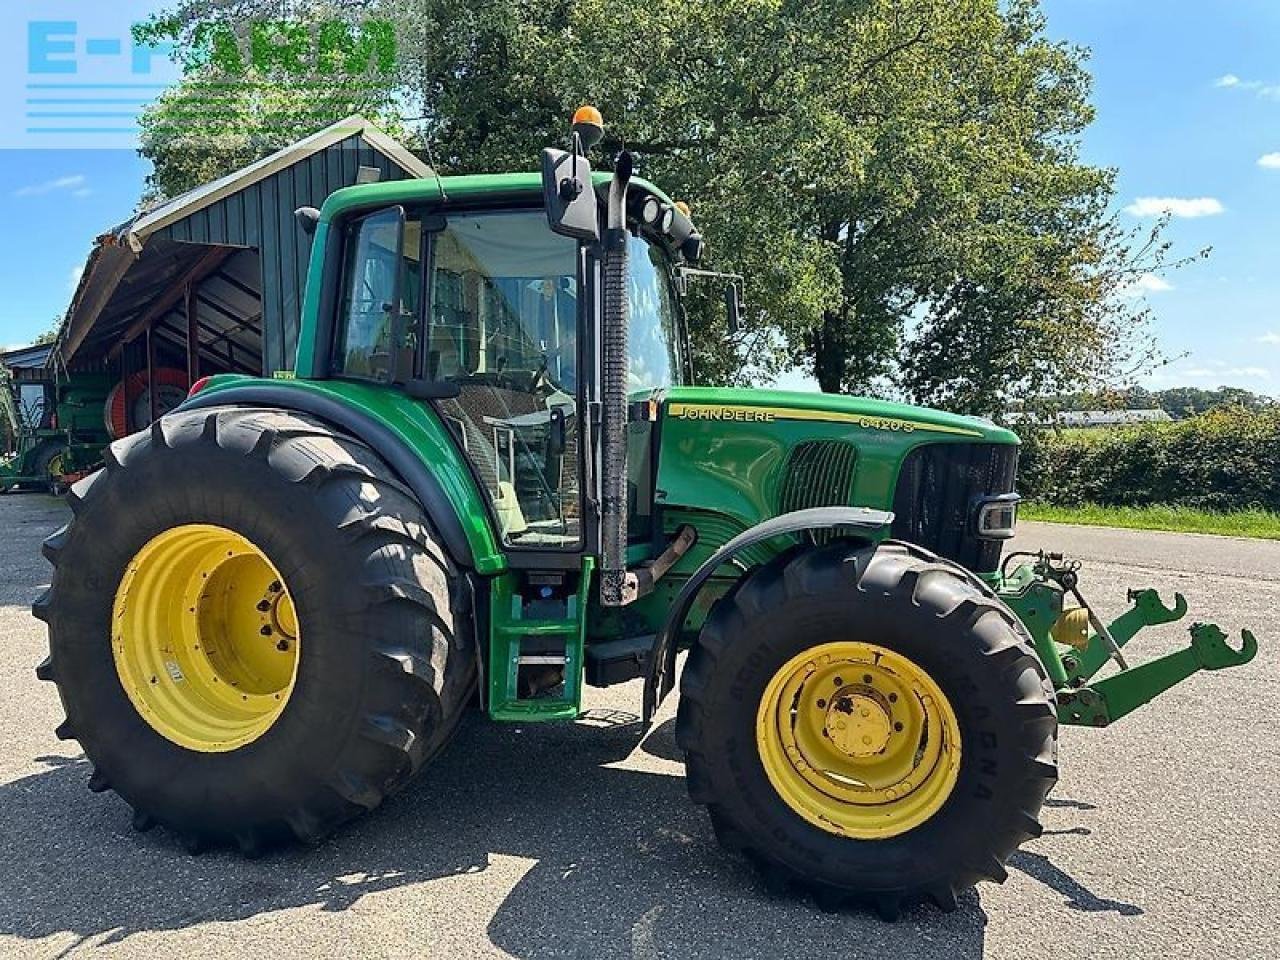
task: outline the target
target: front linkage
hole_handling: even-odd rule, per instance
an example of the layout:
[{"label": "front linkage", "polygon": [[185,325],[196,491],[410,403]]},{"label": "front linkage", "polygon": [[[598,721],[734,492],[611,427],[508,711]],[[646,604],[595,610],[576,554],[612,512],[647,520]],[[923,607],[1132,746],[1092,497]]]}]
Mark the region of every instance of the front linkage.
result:
[{"label": "front linkage", "polygon": [[[1226,635],[1216,624],[1196,622],[1190,626],[1191,646],[1135,667],[1129,667],[1121,650],[1142,628],[1177,621],[1187,614],[1187,600],[1177,593],[1173,609],[1166,607],[1155,589],[1129,590],[1130,609],[1105,626],[1080,593],[1078,581],[1079,562],[1065,559],[1060,553],[1010,553],[994,585],[998,595],[1012,609],[1029,631],[1035,648],[1057,693],[1058,719],[1063,724],[1102,727],[1120,719],[1202,669],[1215,670],[1247,664],[1257,653],[1257,643],[1251,632],[1243,629],[1241,649],[1229,647]],[[1119,665],[1120,671],[1099,681],[1092,679],[1112,659]],[[1010,562],[1020,558],[1033,558],[1009,571]],[[1069,595],[1075,605],[1064,604]]]}]

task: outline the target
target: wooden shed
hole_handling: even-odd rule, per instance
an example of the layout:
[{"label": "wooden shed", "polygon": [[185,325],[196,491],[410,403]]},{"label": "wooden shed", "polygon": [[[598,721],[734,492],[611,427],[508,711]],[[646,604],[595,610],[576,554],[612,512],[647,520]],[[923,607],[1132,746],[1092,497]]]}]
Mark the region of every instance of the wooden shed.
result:
[{"label": "wooden shed", "polygon": [[298,225],[293,212],[304,205],[318,207],[336,189],[362,182],[435,176],[425,163],[362,117],[355,115],[251,165],[144,212],[97,239],[60,332],[52,362],[71,370],[94,370],[118,373],[125,392],[123,428],[136,430],[158,416],[199,376],[222,372],[269,375],[293,368],[311,241]]}]

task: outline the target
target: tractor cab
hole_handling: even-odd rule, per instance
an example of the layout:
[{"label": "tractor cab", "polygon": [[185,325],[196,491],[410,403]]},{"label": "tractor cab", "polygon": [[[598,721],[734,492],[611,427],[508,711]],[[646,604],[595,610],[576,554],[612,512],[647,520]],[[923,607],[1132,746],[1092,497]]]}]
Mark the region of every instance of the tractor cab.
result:
[{"label": "tractor cab", "polygon": [[[600,294],[597,274],[574,240],[553,232],[542,208],[514,201],[443,213],[438,206],[395,205],[357,218],[344,225],[346,257],[337,299],[338,313],[330,374],[334,377],[392,384],[432,401],[454,436],[492,508],[500,542],[506,549],[571,550],[583,545],[582,411],[593,399],[593,372],[600,359],[592,348],[590,299]],[[633,305],[625,381],[630,392],[650,391],[681,384],[688,361],[681,339],[676,280],[677,253],[650,231],[629,234],[628,296]]]}]

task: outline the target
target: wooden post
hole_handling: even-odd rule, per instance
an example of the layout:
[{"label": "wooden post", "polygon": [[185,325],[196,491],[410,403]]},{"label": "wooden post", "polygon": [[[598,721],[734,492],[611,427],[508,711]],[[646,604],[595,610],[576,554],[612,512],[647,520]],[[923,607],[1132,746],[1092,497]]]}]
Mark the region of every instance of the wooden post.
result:
[{"label": "wooden post", "polygon": [[149,407],[149,424],[155,422],[159,417],[158,399],[155,379],[156,351],[155,338],[152,325],[146,329],[146,346],[147,380]]},{"label": "wooden post", "polygon": [[132,400],[130,394],[130,345],[126,343],[120,353],[121,377],[121,390],[124,396],[124,432],[126,436],[133,432]]},{"label": "wooden post", "polygon": [[198,305],[196,299],[196,284],[188,283],[186,290],[185,304],[187,327],[187,360],[188,390],[199,378],[199,354]]}]

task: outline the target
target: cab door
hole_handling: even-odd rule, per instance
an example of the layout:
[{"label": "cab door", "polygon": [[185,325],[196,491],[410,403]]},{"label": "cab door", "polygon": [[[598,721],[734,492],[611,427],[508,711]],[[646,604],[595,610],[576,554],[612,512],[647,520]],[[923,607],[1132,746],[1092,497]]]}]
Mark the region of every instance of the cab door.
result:
[{"label": "cab door", "polygon": [[580,322],[578,248],[573,240],[551,233],[542,209],[450,213],[440,230],[430,233],[427,274],[428,318],[420,350],[420,376],[428,382],[449,384],[457,395],[433,401],[453,431],[492,506],[499,533],[514,562],[521,551],[577,553],[583,544],[580,424],[581,392],[579,336]]}]

